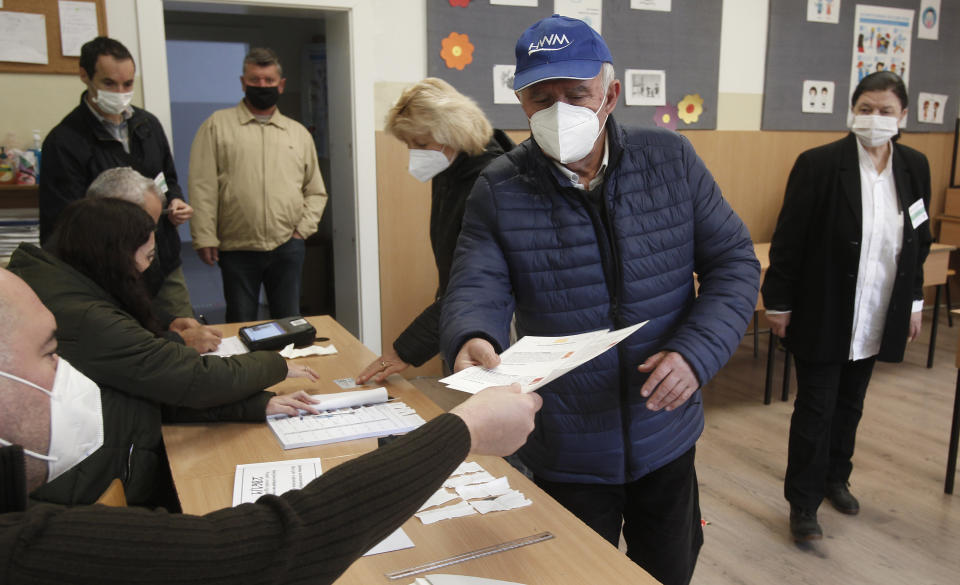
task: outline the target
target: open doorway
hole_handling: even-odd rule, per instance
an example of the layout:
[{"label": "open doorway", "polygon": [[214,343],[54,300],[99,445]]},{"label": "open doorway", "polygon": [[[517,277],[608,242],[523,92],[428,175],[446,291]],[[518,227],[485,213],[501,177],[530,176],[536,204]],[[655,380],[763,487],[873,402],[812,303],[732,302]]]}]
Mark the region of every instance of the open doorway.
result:
[{"label": "open doorway", "polygon": [[373,93],[375,61],[374,47],[362,40],[376,25],[375,3],[364,0],[283,0],[282,4],[273,0],[135,0],[135,5],[145,107],[157,116],[171,137],[169,83],[167,75],[164,11],[322,19],[325,26],[328,101],[330,174],[324,179],[332,200],[327,211],[332,228],[336,320],[376,353],[381,346],[378,228],[377,208],[375,133]]},{"label": "open doorway", "polygon": [[[172,134],[176,167],[181,171],[185,197],[190,198],[186,177],[189,171],[190,150],[196,130],[216,110],[233,108],[244,97],[239,79],[244,57],[251,47],[269,47],[277,53],[283,66],[286,88],[278,104],[280,112],[304,125],[313,136],[322,174],[328,186],[330,175],[326,94],[325,23],[321,13],[308,18],[268,14],[236,14],[216,12],[217,6],[191,5],[189,11],[165,5],[164,16]],[[300,299],[301,315],[330,314],[336,318],[334,284],[331,199],[316,233],[307,240]],[[225,306],[218,266],[205,266],[193,253],[188,229],[182,229],[184,270],[196,310],[212,322],[222,322]],[[267,318],[265,298],[261,292],[260,318]]]}]

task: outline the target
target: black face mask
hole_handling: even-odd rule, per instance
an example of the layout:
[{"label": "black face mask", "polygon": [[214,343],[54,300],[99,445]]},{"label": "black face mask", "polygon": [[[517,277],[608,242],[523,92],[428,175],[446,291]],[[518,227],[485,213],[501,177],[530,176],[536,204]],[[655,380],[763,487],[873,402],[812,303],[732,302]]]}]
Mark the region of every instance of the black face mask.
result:
[{"label": "black face mask", "polygon": [[246,86],[245,91],[245,96],[251,106],[259,110],[266,110],[271,108],[276,105],[279,97],[279,88],[276,86],[269,87],[251,86]]}]

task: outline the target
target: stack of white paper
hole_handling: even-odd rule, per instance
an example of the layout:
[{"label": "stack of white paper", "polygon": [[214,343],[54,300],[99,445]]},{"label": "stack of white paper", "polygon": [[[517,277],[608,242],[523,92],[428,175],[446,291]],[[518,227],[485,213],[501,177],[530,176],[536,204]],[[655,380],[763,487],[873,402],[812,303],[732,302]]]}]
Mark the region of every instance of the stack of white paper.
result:
[{"label": "stack of white paper", "polygon": [[318,415],[303,415],[299,417],[269,418],[267,423],[278,438],[284,449],[288,449],[326,444],[335,442],[405,433],[417,428],[425,422],[415,411],[400,401],[326,411]]},{"label": "stack of white paper", "polygon": [[[433,494],[415,515],[426,525],[442,520],[470,515],[478,513],[484,514],[495,511],[505,511],[531,505],[532,501],[526,498],[521,492],[510,488],[507,477],[495,478],[475,462],[461,464],[444,483],[444,487]],[[453,500],[463,500],[452,505],[437,507]],[[448,492],[448,488],[455,489],[456,493]]]},{"label": "stack of white paper", "polygon": [[29,243],[39,246],[39,222],[36,209],[30,210],[1,210],[0,215],[0,265],[6,266],[11,255],[21,243]]},{"label": "stack of white paper", "polygon": [[615,331],[603,330],[562,337],[525,336],[501,354],[501,364],[492,369],[474,366],[440,380],[451,388],[465,392],[474,393],[491,386],[519,383],[524,392],[531,392],[556,379],[575,368],[591,360],[613,347],[648,322],[644,322]]}]

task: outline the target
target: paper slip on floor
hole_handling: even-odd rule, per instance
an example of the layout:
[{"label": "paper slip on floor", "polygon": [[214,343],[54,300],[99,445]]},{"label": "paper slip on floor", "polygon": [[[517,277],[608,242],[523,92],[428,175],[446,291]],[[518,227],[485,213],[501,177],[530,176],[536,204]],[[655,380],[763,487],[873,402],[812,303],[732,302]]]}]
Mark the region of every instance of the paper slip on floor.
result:
[{"label": "paper slip on floor", "polygon": [[[520,492],[510,488],[507,477],[495,478],[476,463],[463,463],[444,483],[444,487],[433,494],[421,507],[415,515],[426,525],[442,520],[470,515],[478,513],[484,514],[495,511],[505,511],[531,505],[531,501]],[[442,506],[454,500],[462,500],[458,503]],[[448,487],[454,489],[456,493],[448,491]]]},{"label": "paper slip on floor", "polygon": [[[235,475],[233,506],[253,502],[265,495],[280,495],[290,490],[301,489],[322,474],[321,458],[302,459],[237,465]],[[414,543],[402,529],[398,529],[364,554],[366,556],[414,547]]]},{"label": "paper slip on floor", "polygon": [[474,394],[487,387],[519,383],[524,392],[531,392],[556,379],[577,367],[593,359],[611,348],[646,324],[645,322],[615,331],[603,330],[561,337],[524,336],[500,355],[501,364],[492,369],[475,366],[463,370],[439,381],[454,389]]}]

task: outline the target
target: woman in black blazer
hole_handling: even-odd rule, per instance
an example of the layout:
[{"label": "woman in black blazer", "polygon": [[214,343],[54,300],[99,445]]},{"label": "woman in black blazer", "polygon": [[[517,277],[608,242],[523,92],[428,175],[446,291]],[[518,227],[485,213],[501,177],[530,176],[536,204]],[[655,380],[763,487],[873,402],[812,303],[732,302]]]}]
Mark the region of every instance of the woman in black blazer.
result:
[{"label": "woman in black blazer", "polygon": [[926,157],[914,149],[897,144],[899,121],[907,118],[907,91],[899,75],[882,71],[863,78],[852,96],[852,133],[838,141],[801,153],[792,169],[770,251],[770,264],[761,291],[773,333],[780,337],[795,356],[799,388],[791,422],[784,495],[791,505],[790,528],[796,541],[822,538],[816,512],[824,496],[842,513],[857,514],[860,505],[848,490],[856,432],[866,391],[875,361],[902,362],[906,343],[919,335],[922,304],[922,266],[932,242],[927,215],[931,175]]}]

